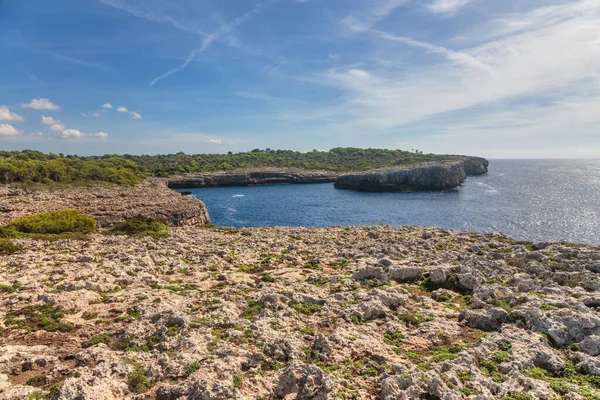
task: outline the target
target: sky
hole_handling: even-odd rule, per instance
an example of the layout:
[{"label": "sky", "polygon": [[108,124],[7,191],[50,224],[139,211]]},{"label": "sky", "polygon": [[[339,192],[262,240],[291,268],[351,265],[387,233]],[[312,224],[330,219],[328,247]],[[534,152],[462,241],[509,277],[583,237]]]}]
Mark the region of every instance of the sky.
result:
[{"label": "sky", "polygon": [[0,0],[0,150],[34,149],[48,152],[85,155],[98,154],[222,153],[264,148],[306,151],[345,147],[419,149],[425,152],[477,155],[492,158],[600,158],[600,0],[63,0]]}]

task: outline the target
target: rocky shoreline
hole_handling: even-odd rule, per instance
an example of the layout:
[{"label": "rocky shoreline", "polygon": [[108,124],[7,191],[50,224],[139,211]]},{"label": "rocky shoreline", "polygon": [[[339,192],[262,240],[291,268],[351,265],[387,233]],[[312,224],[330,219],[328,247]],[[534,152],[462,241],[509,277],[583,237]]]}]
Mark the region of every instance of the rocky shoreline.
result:
[{"label": "rocky shoreline", "polygon": [[294,183],[298,184],[319,183],[333,182],[339,175],[338,173],[327,171],[295,169],[275,168],[265,168],[261,169],[254,169],[212,172],[174,176],[167,179],[168,187],[173,189],[178,188],[193,188],[212,187],[241,186]]},{"label": "rocky shoreline", "polygon": [[367,171],[362,171],[342,174],[330,171],[277,168],[268,168],[224,171],[179,175],[164,179],[169,188],[176,189],[214,187],[241,186],[296,183],[300,184],[333,182],[335,187],[339,189],[348,189],[364,191],[406,191],[439,190],[454,188],[463,183],[467,176],[481,175],[488,172],[489,163],[486,159],[477,157],[457,157],[444,161],[428,162]]}]

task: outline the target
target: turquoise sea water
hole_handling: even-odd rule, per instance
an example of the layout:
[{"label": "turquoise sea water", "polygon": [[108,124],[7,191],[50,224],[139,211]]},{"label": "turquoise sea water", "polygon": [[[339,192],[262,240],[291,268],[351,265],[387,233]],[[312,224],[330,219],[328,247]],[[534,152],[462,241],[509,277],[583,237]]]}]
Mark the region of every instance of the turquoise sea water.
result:
[{"label": "turquoise sea water", "polygon": [[398,193],[366,193],[333,189],[333,184],[283,185],[189,189],[197,197],[207,205],[213,224],[241,227],[286,226],[319,226],[381,224],[398,225],[423,225],[482,232],[502,231],[517,239],[534,240],[562,240],[585,243],[600,244],[600,160],[492,160],[488,175],[468,178],[461,188],[444,192]]}]

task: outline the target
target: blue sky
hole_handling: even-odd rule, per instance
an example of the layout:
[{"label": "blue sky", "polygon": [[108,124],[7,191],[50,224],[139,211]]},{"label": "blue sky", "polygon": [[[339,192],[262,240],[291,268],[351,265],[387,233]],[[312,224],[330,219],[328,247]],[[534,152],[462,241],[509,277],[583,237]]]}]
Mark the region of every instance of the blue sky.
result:
[{"label": "blue sky", "polygon": [[474,154],[489,157],[600,157],[600,2],[596,0],[268,0],[260,1],[238,0],[0,0],[0,149],[32,149],[73,154],[129,153],[133,154],[230,152],[270,147],[305,151],[343,146],[420,149],[426,152]]}]

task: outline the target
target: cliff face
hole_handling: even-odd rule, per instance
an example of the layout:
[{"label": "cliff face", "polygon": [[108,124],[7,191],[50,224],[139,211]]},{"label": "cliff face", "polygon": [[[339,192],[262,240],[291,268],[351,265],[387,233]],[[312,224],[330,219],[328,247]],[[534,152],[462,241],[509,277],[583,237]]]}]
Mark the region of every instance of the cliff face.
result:
[{"label": "cliff face", "polygon": [[489,161],[484,158],[476,157],[463,157],[465,171],[467,176],[473,176],[486,174],[488,171]]},{"label": "cliff face", "polygon": [[223,171],[175,176],[168,179],[168,184],[169,188],[196,188],[209,187],[232,186],[242,186],[272,184],[293,183],[315,183],[332,182],[340,175],[330,171],[318,171],[294,169],[287,169],[267,168],[265,169],[237,170],[233,171]]},{"label": "cliff face", "polygon": [[189,226],[206,224],[211,221],[204,203],[192,197],[184,197],[168,188],[162,180],[148,180],[134,187],[126,187],[111,185],[97,185],[90,187],[80,187],[74,186],[58,189],[44,188],[40,190],[30,191],[0,186],[0,224],[4,224],[17,217],[33,213],[74,208],[93,216],[103,228],[110,227],[121,222],[128,217],[139,214],[156,219],[171,226]]},{"label": "cliff face", "polygon": [[445,162],[432,162],[419,164],[415,166],[406,166],[376,170],[367,172],[346,174],[339,177],[335,182],[334,186],[339,189],[349,189],[363,191],[381,192],[402,191],[439,190],[454,188],[458,186],[466,179],[465,166],[463,161],[449,161]]}]

